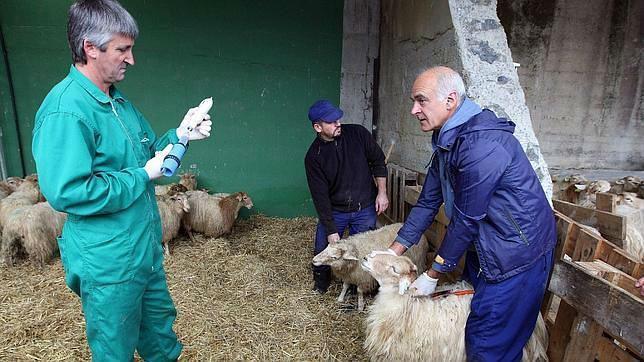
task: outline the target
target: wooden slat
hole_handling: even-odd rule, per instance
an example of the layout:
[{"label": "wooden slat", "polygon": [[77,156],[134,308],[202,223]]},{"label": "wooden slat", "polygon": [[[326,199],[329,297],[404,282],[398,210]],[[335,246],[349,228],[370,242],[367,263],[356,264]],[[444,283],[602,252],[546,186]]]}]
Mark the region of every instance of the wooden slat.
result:
[{"label": "wooden slat", "polygon": [[580,232],[575,245],[575,248],[571,256],[573,261],[591,261],[595,259],[595,254],[601,241],[600,239],[590,233],[586,230],[582,229]]},{"label": "wooden slat", "polygon": [[597,342],[602,336],[603,331],[600,325],[596,323],[593,319],[583,314],[578,314],[572,326],[571,333],[571,337],[564,356],[563,361],[568,362],[593,361],[595,356],[595,350]]},{"label": "wooden slat", "polygon": [[563,360],[570,337],[570,332],[574,321],[577,315],[577,311],[571,306],[563,300],[561,300],[559,306],[553,326],[549,331],[549,342],[547,354],[550,360],[557,362]]},{"label": "wooden slat", "polygon": [[596,344],[595,361],[605,361],[628,362],[635,362],[639,361],[639,360],[617,345],[613,341],[613,339],[606,336],[601,336],[603,337],[597,339]]},{"label": "wooden slat", "polygon": [[599,210],[591,209],[560,200],[553,199],[553,204],[556,209],[574,220],[585,225],[596,227],[600,232],[608,238],[613,238],[617,240],[624,240],[626,237],[626,218],[622,216]]},{"label": "wooden slat", "polygon": [[600,278],[594,276],[584,269],[565,260],[556,261],[549,286],[549,290],[556,294],[579,311],[599,323],[606,332],[612,335],[621,337],[627,346],[640,356],[644,356],[644,325],[641,318],[644,314],[644,300]]},{"label": "wooden slat", "polygon": [[615,194],[607,193],[596,193],[596,209],[599,210],[614,213],[616,208],[616,201],[617,197]]}]

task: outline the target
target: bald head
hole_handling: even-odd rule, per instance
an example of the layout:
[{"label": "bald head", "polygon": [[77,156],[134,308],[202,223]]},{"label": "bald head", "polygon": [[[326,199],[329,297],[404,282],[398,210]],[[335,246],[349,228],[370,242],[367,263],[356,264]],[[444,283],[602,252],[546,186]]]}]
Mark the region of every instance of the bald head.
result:
[{"label": "bald head", "polygon": [[454,113],[465,97],[465,87],[461,77],[457,72],[450,68],[443,66],[439,66],[430,68],[422,72],[416,79],[413,85],[411,98],[414,103],[411,112],[420,122],[421,128],[424,132],[439,129]]}]

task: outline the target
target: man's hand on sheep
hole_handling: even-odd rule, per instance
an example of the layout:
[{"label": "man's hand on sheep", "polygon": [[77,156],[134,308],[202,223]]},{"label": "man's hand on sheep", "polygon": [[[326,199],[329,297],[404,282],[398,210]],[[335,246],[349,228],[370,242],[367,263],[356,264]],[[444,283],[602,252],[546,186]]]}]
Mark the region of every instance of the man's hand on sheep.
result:
[{"label": "man's hand on sheep", "polygon": [[163,174],[161,170],[164,158],[168,155],[173,145],[169,144],[161,151],[156,152],[154,157],[148,160],[144,168],[150,180],[159,179]]},{"label": "man's hand on sheep", "polygon": [[411,284],[409,288],[410,292],[414,297],[427,296],[435,292],[438,280],[439,279],[430,277],[425,271]]},{"label": "man's hand on sheep", "polygon": [[340,237],[338,233],[334,233],[327,236],[327,240],[329,244],[337,243],[340,239]]}]

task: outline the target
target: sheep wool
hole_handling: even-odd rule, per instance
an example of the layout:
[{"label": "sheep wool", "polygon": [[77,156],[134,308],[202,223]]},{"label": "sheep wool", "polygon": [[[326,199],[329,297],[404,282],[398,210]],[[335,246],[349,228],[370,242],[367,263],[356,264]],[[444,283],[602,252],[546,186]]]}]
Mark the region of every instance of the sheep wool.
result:
[{"label": "sheep wool", "polygon": [[183,227],[189,232],[194,231],[201,233],[208,237],[218,237],[230,232],[241,208],[245,207],[249,209],[253,207],[252,199],[244,192],[237,192],[224,197],[217,197],[209,194],[203,191],[189,191],[187,194],[190,211],[183,216],[182,223]]},{"label": "sheep wool", "polygon": [[[471,295],[449,295],[435,299],[428,297],[414,297],[399,285],[409,286],[417,276],[418,271],[410,259],[405,257],[380,254],[366,257],[361,266],[370,273],[380,284],[379,292],[369,309],[365,323],[366,327],[364,348],[372,361],[466,361],[465,340],[465,326],[470,309]],[[535,330],[524,350],[523,361],[546,361],[547,333],[543,319],[539,316]],[[457,290],[472,289],[466,282],[460,282],[455,284],[443,286],[439,290]]]},{"label": "sheep wool", "polygon": [[42,267],[53,258],[58,251],[57,237],[61,234],[63,226],[66,220],[66,214],[56,211],[50,206],[48,202],[41,202],[34,205],[25,206],[14,210],[14,212],[8,215],[2,237],[2,256],[9,265],[13,265],[22,254],[26,254],[33,263]]}]

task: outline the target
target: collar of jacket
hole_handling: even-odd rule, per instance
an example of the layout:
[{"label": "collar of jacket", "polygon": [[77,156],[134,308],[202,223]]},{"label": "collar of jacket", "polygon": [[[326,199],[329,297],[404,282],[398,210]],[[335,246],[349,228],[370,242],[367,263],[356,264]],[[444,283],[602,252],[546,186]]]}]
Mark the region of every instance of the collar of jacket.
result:
[{"label": "collar of jacket", "polygon": [[[91,96],[101,103],[108,104],[111,100],[109,96],[102,91],[89,79],[83,74],[72,64],[70,68],[69,76],[75,81],[79,83]],[[122,102],[126,101],[121,92],[112,84],[110,87],[110,93],[113,99]]]},{"label": "collar of jacket", "polygon": [[468,121],[474,116],[481,113],[482,109],[475,103],[466,97],[459,106],[456,111],[446,122],[440,129],[438,132],[434,132],[432,136],[432,145],[434,149],[439,148],[449,151],[457,135],[457,128]]}]

